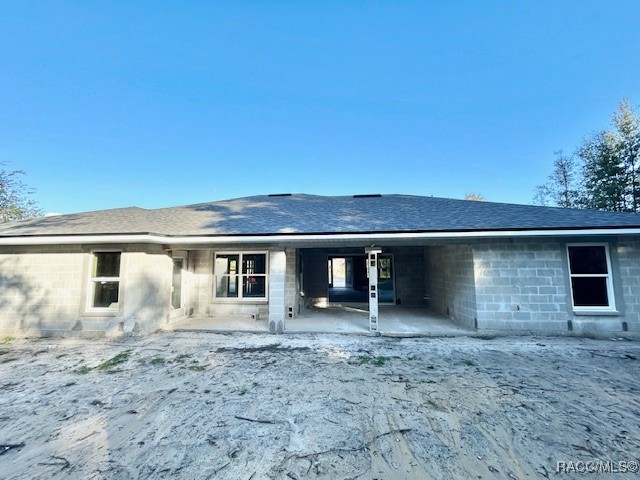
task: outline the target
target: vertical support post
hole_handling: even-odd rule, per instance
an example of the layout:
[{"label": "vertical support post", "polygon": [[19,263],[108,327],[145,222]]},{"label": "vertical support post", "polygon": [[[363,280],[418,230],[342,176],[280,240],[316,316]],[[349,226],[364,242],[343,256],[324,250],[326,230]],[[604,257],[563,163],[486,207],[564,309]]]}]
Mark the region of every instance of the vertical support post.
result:
[{"label": "vertical support post", "polygon": [[367,269],[369,281],[369,287],[368,291],[369,301],[369,312],[370,332],[375,333],[379,333],[379,326],[378,322],[379,318],[378,297],[378,255],[382,250],[379,248],[370,247],[365,249],[367,256]]},{"label": "vertical support post", "polygon": [[285,283],[286,261],[286,254],[284,250],[269,252],[269,276],[268,280],[269,284],[269,329],[271,333],[282,333],[284,329],[285,317]]}]

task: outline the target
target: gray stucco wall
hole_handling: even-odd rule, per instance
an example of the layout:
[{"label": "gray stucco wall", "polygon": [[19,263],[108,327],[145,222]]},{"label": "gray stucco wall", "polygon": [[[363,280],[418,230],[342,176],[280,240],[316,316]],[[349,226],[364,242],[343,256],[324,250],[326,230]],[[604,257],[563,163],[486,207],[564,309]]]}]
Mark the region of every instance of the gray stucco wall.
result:
[{"label": "gray stucco wall", "polygon": [[465,326],[474,328],[476,319],[476,300],[473,253],[470,247],[466,245],[453,245],[451,246],[439,246],[429,247],[425,249],[427,273],[425,277],[429,294],[429,304],[434,311],[448,317]]},{"label": "gray stucco wall", "polygon": [[[72,335],[91,336],[114,335],[126,333],[146,333],[154,330],[168,319],[172,260],[160,247],[136,245],[86,246],[4,247],[0,250],[0,335],[24,336]],[[118,310],[108,314],[92,312],[87,307],[87,290],[92,250],[121,250],[120,291]]]}]

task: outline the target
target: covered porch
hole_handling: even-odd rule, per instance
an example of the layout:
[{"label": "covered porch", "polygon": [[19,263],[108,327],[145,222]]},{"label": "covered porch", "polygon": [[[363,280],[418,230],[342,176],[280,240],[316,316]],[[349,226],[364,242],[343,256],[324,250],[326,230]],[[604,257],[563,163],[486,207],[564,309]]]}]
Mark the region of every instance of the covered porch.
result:
[{"label": "covered porch", "polygon": [[[463,334],[473,331],[457,324],[444,316],[438,314],[424,307],[405,307],[397,305],[379,305],[378,333],[388,335],[436,335],[456,335]],[[307,308],[296,317],[286,322],[286,332],[342,333],[370,333],[369,318],[369,313],[366,305],[355,305],[332,305],[325,307],[319,307]]]},{"label": "covered porch", "polygon": [[[279,245],[261,249],[194,249],[183,254],[184,261],[174,253],[174,281],[173,292],[176,306],[165,330],[201,330],[220,331],[359,333],[442,335],[465,333],[476,329],[476,317],[473,259],[469,245],[415,245],[401,242],[376,248],[376,257],[367,258],[369,247],[325,244],[311,247]],[[252,263],[260,259],[261,270],[254,269]],[[369,295],[377,300],[369,303]]]},{"label": "covered porch", "polygon": [[[366,305],[332,305],[324,307],[312,307],[306,308],[293,318],[287,319],[285,323],[285,333],[333,333],[370,334],[369,315]],[[447,318],[424,307],[405,307],[394,305],[381,305],[379,311],[379,322],[378,333],[386,335],[435,336],[468,334],[474,330],[459,325]],[[166,326],[163,330],[174,331],[248,332],[265,333],[269,331],[268,320],[255,320],[245,316],[229,317],[192,316],[180,318]]]}]

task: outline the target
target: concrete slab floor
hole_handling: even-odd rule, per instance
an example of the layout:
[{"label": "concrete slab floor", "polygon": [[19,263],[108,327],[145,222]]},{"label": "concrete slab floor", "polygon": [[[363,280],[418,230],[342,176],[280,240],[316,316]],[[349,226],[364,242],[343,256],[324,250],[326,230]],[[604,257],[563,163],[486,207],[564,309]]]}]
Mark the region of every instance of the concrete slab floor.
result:
[{"label": "concrete slab floor", "polygon": [[[294,318],[285,320],[285,331],[292,333],[340,333],[369,334],[368,311],[366,305],[351,304],[342,306],[331,306],[324,308],[308,308]],[[379,330],[381,334],[414,335],[451,335],[470,334],[473,330],[462,327],[447,318],[422,307],[407,307],[390,305],[379,307]],[[231,317],[227,318],[203,317],[183,317],[172,322],[162,329],[172,331],[214,331],[221,332],[239,331],[268,332],[268,322],[264,320],[253,320],[249,318]]]},{"label": "concrete slab floor", "polygon": [[268,332],[269,329],[267,320],[253,320],[247,317],[217,317],[196,316],[192,317],[183,317],[175,320],[163,327],[163,330],[172,331],[202,331],[225,332],[239,331],[252,332]]},{"label": "concrete slab floor", "polygon": [[[395,305],[380,305],[379,310],[379,332],[383,334],[447,335],[467,334],[474,331],[463,327],[445,317],[437,314],[424,307],[407,307]],[[308,308],[295,318],[285,320],[285,331],[290,332],[355,333],[369,333],[369,320],[367,306],[356,306],[352,304],[348,306],[331,306],[324,308]]]}]

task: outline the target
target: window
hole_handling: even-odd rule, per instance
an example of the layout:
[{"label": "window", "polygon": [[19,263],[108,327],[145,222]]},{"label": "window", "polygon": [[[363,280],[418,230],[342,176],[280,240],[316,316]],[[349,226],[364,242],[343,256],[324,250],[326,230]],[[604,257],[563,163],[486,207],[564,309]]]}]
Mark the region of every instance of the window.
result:
[{"label": "window", "polygon": [[89,281],[88,304],[90,308],[97,309],[117,309],[119,298],[120,268],[121,252],[108,251],[108,252],[92,252],[90,277]]},{"label": "window", "polygon": [[613,311],[615,307],[608,247],[606,244],[585,244],[581,245],[571,245],[567,246],[570,274],[573,306],[575,311]]},{"label": "window", "polygon": [[237,299],[266,299],[267,283],[266,253],[226,253],[216,255],[214,265],[214,294],[216,298]]}]

